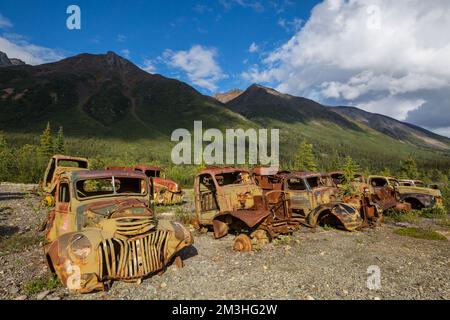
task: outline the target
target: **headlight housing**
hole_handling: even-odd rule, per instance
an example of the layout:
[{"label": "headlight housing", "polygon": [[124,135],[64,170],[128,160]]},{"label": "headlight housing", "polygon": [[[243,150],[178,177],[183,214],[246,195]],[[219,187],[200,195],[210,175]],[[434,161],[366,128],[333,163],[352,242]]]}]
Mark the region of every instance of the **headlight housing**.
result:
[{"label": "headlight housing", "polygon": [[75,234],[72,238],[70,243],[69,250],[70,254],[75,258],[80,260],[84,260],[88,257],[92,250],[92,245],[88,238],[85,235],[81,234]]}]

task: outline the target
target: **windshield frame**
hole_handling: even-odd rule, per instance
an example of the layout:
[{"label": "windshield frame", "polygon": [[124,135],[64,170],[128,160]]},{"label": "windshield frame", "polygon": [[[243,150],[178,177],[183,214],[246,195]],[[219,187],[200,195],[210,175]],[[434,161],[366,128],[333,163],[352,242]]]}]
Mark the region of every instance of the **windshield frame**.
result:
[{"label": "windshield frame", "polygon": [[[149,190],[148,183],[147,179],[136,177],[132,177],[112,175],[111,176],[107,176],[89,177],[76,179],[72,181],[72,186],[75,198],[79,201],[85,201],[95,199],[104,198],[129,196],[140,197],[147,197]],[[109,179],[114,182],[116,178],[120,180],[120,178],[132,179],[143,180],[145,183],[145,193],[118,193],[114,192],[110,194],[99,195],[95,196],[80,198],[78,192],[77,183],[80,181],[96,180],[105,179]],[[115,185],[113,186],[115,191]]]},{"label": "windshield frame", "polygon": [[[252,175],[247,171],[244,170],[240,171],[234,171],[217,173],[212,175],[216,186],[216,188],[226,188],[232,186],[241,186],[256,185]],[[234,174],[241,174],[239,173],[244,173],[248,174],[249,178],[249,180],[248,182],[236,184],[234,183],[224,185],[220,185],[217,180],[217,175]]]}]

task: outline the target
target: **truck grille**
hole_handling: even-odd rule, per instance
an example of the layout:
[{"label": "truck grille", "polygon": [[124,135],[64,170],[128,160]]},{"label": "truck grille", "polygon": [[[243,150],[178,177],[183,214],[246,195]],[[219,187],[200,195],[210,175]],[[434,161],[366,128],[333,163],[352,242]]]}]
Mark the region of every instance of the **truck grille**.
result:
[{"label": "truck grille", "polygon": [[122,217],[120,218],[115,218],[116,226],[116,233],[120,235],[127,236],[136,236],[144,234],[155,227],[154,219],[150,217]]},{"label": "truck grille", "polygon": [[99,247],[100,259],[100,277],[103,281],[117,279],[128,280],[141,278],[162,268],[164,264],[163,251],[166,240],[168,235],[168,231],[157,230],[143,237],[124,240],[116,238],[107,239],[102,241]]}]

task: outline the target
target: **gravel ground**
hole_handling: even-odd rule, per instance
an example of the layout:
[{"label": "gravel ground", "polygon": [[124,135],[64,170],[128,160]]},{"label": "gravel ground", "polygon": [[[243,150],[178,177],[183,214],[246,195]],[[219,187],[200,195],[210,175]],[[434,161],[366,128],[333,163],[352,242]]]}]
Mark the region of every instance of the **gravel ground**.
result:
[{"label": "gravel ground", "polygon": [[[195,232],[195,244],[181,252],[186,264],[182,270],[170,265],[162,275],[144,279],[142,284],[115,282],[110,291],[83,295],[70,293],[63,287],[42,288],[37,293],[25,288],[37,278],[45,278],[49,272],[44,262],[41,244],[41,235],[37,230],[47,214],[47,209],[39,207],[39,197],[29,193],[33,185],[0,184],[0,299],[221,299],[445,299],[450,299],[450,242],[415,239],[392,233],[399,226],[394,223],[386,223],[381,227],[353,233],[319,228],[315,230],[302,228],[292,236],[285,236],[252,253],[237,253],[232,250],[234,236],[230,235],[220,240],[214,240],[211,233],[201,234]],[[367,288],[368,270],[369,266],[377,266],[381,273],[381,288],[373,291]],[[430,227],[449,237],[449,227],[439,226],[431,219],[422,219],[416,223],[423,227]],[[159,208],[159,215],[166,219],[175,217],[176,208]],[[12,247],[5,249],[4,242],[15,238]],[[192,204],[186,203],[184,210],[192,210]]]}]

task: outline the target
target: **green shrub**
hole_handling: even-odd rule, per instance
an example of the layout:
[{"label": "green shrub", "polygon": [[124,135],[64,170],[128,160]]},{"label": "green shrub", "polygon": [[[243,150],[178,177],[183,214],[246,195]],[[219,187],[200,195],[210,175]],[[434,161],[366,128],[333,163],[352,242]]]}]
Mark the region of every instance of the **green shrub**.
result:
[{"label": "green shrub", "polygon": [[414,210],[407,212],[400,212],[393,209],[389,209],[384,212],[384,216],[389,218],[396,222],[403,222],[414,223],[418,221],[420,211]]},{"label": "green shrub", "polygon": [[447,215],[447,211],[445,210],[446,209],[433,207],[434,208],[425,208],[421,210],[418,211],[418,215],[422,216],[420,217],[431,218],[441,218],[446,216]]},{"label": "green shrub", "polygon": [[190,224],[193,218],[193,215],[191,211],[185,208],[181,207],[177,207],[175,211],[175,219],[180,222],[186,225]]},{"label": "green shrub", "polygon": [[39,293],[45,290],[49,290],[50,291],[54,290],[61,286],[61,283],[57,277],[58,276],[48,273],[47,274],[31,280],[23,284],[22,289],[23,290],[25,294],[30,295]]}]

